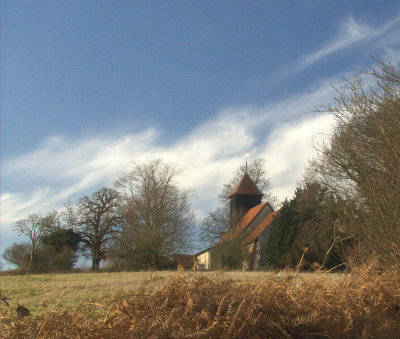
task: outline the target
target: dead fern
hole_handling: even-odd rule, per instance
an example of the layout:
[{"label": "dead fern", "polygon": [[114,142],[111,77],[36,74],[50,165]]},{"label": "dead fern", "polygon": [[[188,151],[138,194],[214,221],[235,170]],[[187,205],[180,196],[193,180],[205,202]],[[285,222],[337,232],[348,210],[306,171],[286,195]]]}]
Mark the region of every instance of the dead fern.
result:
[{"label": "dead fern", "polygon": [[294,274],[286,275],[278,279],[270,277],[256,284],[241,283],[230,280],[214,279],[195,274],[188,276],[178,273],[162,287],[152,290],[143,286],[138,290],[129,294],[120,295],[108,304],[100,304],[107,311],[105,316],[92,317],[91,308],[100,307],[94,303],[89,304],[77,311],[55,312],[51,310],[41,318],[27,317],[18,319],[9,312],[1,317],[1,337],[6,338],[165,338],[263,338],[267,337],[282,338],[310,338],[327,337],[336,338],[379,337],[400,338],[400,275],[397,270],[382,271],[372,263],[345,276],[341,279],[329,279],[329,275],[317,272],[312,279],[302,280]]}]

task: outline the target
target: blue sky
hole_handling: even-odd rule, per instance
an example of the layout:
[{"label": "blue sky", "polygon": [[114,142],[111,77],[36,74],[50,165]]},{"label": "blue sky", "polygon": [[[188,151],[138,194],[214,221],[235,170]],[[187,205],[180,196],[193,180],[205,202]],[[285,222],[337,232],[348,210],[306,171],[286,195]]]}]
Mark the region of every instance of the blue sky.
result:
[{"label": "blue sky", "polygon": [[214,208],[217,194],[236,168],[244,162],[244,154],[266,158],[274,186],[273,193],[281,199],[291,196],[308,160],[314,153],[312,146],[331,130],[332,121],[329,116],[315,112],[315,107],[330,102],[335,93],[331,85],[340,86],[343,77],[374,65],[373,56],[400,61],[400,3],[396,1],[117,1],[34,1],[2,0],[1,5],[1,251],[18,238],[12,230],[14,221],[33,212],[45,212],[112,183],[116,178],[130,169],[132,162],[158,157],[174,162],[185,170],[179,184],[198,193],[192,205],[200,219]]}]

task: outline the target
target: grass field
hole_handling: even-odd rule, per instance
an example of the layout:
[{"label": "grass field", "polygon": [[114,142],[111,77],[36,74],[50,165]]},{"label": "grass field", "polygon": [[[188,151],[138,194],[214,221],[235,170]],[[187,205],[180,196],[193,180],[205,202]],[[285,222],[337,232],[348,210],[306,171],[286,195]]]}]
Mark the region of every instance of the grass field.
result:
[{"label": "grass field", "polygon": [[[7,297],[11,307],[1,306],[2,338],[80,338],[193,337],[199,338],[220,337],[293,337],[302,338],[325,337],[379,337],[400,338],[400,276],[397,271],[381,272],[371,266],[350,274],[323,274],[286,272],[281,274],[257,272],[142,272],[57,274],[22,276],[1,276],[1,295]],[[15,312],[17,302],[31,310],[31,316],[18,319]]]},{"label": "grass field", "polygon": [[[145,285],[148,292],[162,288],[169,279],[177,275],[192,276],[192,272],[156,271],[158,272],[143,271],[145,272],[87,273],[50,274],[10,276],[1,277],[1,295],[10,298],[10,304],[20,303],[29,309],[34,316],[41,316],[49,310],[62,311],[66,309],[74,310],[86,304],[100,305],[111,301],[118,294],[132,292]],[[256,283],[263,279],[272,277],[277,274],[265,272],[247,272],[237,271],[235,272],[196,272],[197,276],[207,276],[219,280],[223,279],[249,283]],[[98,311],[101,312],[101,306]]]},{"label": "grass field", "polygon": [[154,273],[146,272],[120,272],[118,273],[81,273],[59,274],[47,274],[24,276],[6,276],[1,278],[1,294],[11,299],[10,303],[18,302],[28,308],[33,315],[40,316],[50,309],[58,311],[62,311],[66,309],[76,309],[86,303],[95,303],[99,304],[111,301],[118,293],[131,291],[136,289],[145,283],[151,291],[151,284],[154,288],[162,286],[167,279],[173,275],[173,272],[158,272]]}]

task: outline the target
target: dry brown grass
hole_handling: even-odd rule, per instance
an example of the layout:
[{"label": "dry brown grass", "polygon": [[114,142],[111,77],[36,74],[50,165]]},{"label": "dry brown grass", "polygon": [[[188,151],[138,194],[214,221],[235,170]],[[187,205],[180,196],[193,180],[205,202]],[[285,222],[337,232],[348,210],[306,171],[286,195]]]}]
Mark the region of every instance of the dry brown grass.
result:
[{"label": "dry brown grass", "polygon": [[[136,290],[145,284],[148,292],[150,292],[162,287],[177,273],[173,271],[145,271],[141,272],[117,272],[87,273],[49,274],[38,274],[27,277],[24,275],[0,276],[1,295],[11,298],[11,302],[14,306],[18,301],[30,310],[33,316],[42,316],[49,310],[60,312],[67,310],[76,310],[84,304],[96,302],[101,304],[111,302],[115,297],[117,293],[124,292],[128,293]],[[213,272],[197,272],[197,275],[204,276],[225,280],[229,279],[249,283],[256,283],[263,279],[274,276],[273,272],[253,272],[231,271],[217,274]],[[301,273],[302,278],[306,279],[313,274]],[[96,313],[102,314],[103,310],[99,308]],[[185,275],[190,275],[190,272],[185,272]],[[331,280],[333,275],[330,275]],[[333,276],[340,277],[340,275]]]},{"label": "dry brown grass", "polygon": [[[113,301],[102,303],[86,303],[77,310],[60,312],[50,311],[40,317],[26,317],[19,320],[9,312],[2,317],[2,337],[7,338],[140,338],[149,337],[166,338],[183,337],[187,338],[282,337],[309,338],[317,337],[372,338],[400,338],[400,274],[394,270],[381,273],[371,265],[337,279],[327,279],[326,275],[318,274],[305,278],[291,274],[286,274],[281,278],[271,275],[257,283],[239,282],[213,274],[188,274],[176,273],[167,281],[154,290],[156,281],[147,281],[140,288],[133,292],[124,292],[116,296]],[[101,314],[95,312],[99,307],[103,310]],[[151,291],[145,286],[153,286]]]}]

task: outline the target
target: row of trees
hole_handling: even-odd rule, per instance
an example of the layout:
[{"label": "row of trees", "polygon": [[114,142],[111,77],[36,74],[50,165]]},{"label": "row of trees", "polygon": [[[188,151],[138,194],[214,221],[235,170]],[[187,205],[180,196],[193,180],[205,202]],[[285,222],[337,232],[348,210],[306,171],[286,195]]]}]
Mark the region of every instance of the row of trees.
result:
[{"label": "row of trees", "polygon": [[[108,264],[117,269],[145,269],[150,267],[163,268],[171,265],[170,258],[173,253],[185,252],[190,248],[194,233],[194,216],[190,203],[193,193],[179,188],[175,180],[182,172],[175,166],[157,159],[143,164],[135,164],[133,169],[116,180],[112,188],[103,187],[90,195],[81,198],[73,204],[67,204],[62,211],[52,211],[44,215],[36,213],[18,221],[14,230],[28,238],[28,242],[14,244],[4,251],[3,256],[6,260],[27,271],[40,272],[71,269],[81,253],[92,260],[92,270],[98,270],[102,261],[107,258]],[[200,232],[200,240],[204,246],[213,245],[229,228],[229,201],[228,196],[245,172],[246,166],[240,166],[233,174],[232,179],[224,185],[218,199],[219,206],[203,222]],[[263,192],[265,200],[277,204],[277,199],[270,194],[271,183],[267,173],[264,159],[257,158],[249,163],[248,172]]]},{"label": "row of trees", "polygon": [[[318,156],[310,162],[301,185],[297,188],[293,199],[284,202],[280,213],[273,221],[266,254],[269,267],[297,266],[300,261],[307,266],[317,265],[331,268],[343,264],[360,264],[374,255],[379,257],[383,265],[400,264],[400,64],[396,66],[378,60],[378,67],[359,74],[338,90],[332,106],[323,107],[321,111],[331,113],[336,121],[332,135],[318,149]],[[106,259],[116,267],[128,269],[138,269],[151,267],[162,268],[168,266],[171,254],[187,249],[195,220],[189,203],[193,193],[181,189],[175,182],[181,170],[160,160],[153,160],[143,164],[136,164],[132,171],[117,179],[113,188],[103,188],[67,206],[63,212],[51,212],[45,215],[35,214],[17,222],[15,230],[28,237],[29,243],[15,244],[4,252],[4,258],[20,267],[39,271],[46,267],[71,267],[76,261],[78,250],[92,258],[92,268],[98,270],[102,260]],[[200,229],[200,238],[205,246],[212,246],[229,228],[229,195],[246,170],[245,166],[240,166],[218,196],[218,206],[204,220]],[[264,199],[276,208],[279,202],[271,193],[271,182],[268,176],[264,159],[255,159],[248,165],[248,172],[257,186],[264,194]]]},{"label": "row of trees", "polygon": [[190,199],[193,194],[178,187],[175,180],[181,171],[174,166],[157,159],[143,164],[135,164],[133,170],[117,179],[113,188],[104,187],[88,196],[83,197],[73,204],[68,204],[63,211],[52,211],[44,215],[37,213],[20,220],[16,224],[15,230],[28,238],[28,242],[14,244],[5,250],[3,257],[10,262],[28,271],[39,272],[70,269],[75,263],[80,252],[92,259],[92,270],[98,270],[102,260],[107,259],[115,266],[126,269],[137,269],[153,267],[162,268],[169,264],[171,255],[187,247],[193,225],[194,216],[191,210]]}]

